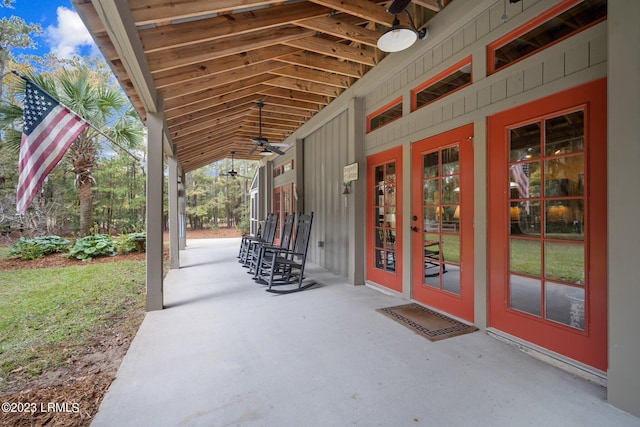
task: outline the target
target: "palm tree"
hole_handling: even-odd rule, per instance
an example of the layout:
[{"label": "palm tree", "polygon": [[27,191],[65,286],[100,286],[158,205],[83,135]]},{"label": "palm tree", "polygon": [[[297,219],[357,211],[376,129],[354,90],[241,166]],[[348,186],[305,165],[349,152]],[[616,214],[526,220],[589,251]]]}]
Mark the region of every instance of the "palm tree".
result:
[{"label": "palm tree", "polygon": [[[132,149],[138,148],[144,139],[142,125],[127,99],[119,89],[109,85],[107,75],[80,63],[75,69],[62,68],[52,75],[40,74],[29,78],[76,113],[93,125],[85,129],[71,145],[68,152],[72,162],[72,170],[75,175],[75,181],[79,194],[80,235],[89,235],[93,224],[92,184],[95,180],[92,173],[96,165],[97,156],[105,134],[119,145]],[[19,121],[22,114],[21,108],[3,101],[0,107],[0,126]],[[19,133],[14,131],[12,139],[7,134],[7,143],[19,148]]]}]

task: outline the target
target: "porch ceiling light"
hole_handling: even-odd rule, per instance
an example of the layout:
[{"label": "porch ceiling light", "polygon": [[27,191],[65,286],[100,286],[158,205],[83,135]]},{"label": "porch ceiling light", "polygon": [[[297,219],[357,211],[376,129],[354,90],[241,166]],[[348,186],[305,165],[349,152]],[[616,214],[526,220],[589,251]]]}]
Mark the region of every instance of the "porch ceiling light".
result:
[{"label": "porch ceiling light", "polygon": [[265,148],[258,153],[258,154],[264,156],[269,156],[273,153]]},{"label": "porch ceiling light", "polygon": [[407,11],[405,10],[411,24],[410,26],[400,24],[400,22],[396,14],[391,28],[381,35],[377,42],[377,47],[384,52],[396,52],[404,50],[412,46],[418,39],[422,40],[426,38],[428,32],[426,28],[418,30],[415,26],[411,17]]}]

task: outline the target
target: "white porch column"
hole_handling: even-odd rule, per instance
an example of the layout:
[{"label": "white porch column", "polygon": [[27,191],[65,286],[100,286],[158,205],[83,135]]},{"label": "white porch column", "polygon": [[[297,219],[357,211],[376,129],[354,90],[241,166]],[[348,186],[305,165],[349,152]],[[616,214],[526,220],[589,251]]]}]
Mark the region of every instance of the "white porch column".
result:
[{"label": "white porch column", "polygon": [[181,171],[180,178],[178,184],[178,201],[179,223],[179,250],[184,250],[186,247],[186,204],[185,181],[186,177],[184,171]]},{"label": "white porch column", "polygon": [[364,147],[364,136],[365,126],[364,103],[362,98],[357,97],[350,100],[348,115],[349,126],[348,145],[348,152],[347,156],[349,164],[357,163],[359,176],[356,181],[351,182],[350,194],[343,196],[346,200],[348,220],[348,255],[349,259],[348,266],[348,279],[351,284],[360,285],[365,284],[366,252],[365,240],[366,228],[365,214],[366,202],[366,159]]},{"label": "white porch column", "polygon": [[146,249],[146,307],[147,311],[163,309],[163,184],[164,180],[163,171],[163,138],[164,116],[162,104],[157,113],[148,112],[147,120],[148,136],[147,159],[146,219],[146,232],[147,236]]},{"label": "white porch column", "polygon": [[179,196],[178,183],[178,162],[176,156],[168,156],[168,167],[169,171],[168,184],[169,182],[168,197],[169,229],[170,269],[176,269],[180,268],[179,253],[179,227],[178,200]]}]

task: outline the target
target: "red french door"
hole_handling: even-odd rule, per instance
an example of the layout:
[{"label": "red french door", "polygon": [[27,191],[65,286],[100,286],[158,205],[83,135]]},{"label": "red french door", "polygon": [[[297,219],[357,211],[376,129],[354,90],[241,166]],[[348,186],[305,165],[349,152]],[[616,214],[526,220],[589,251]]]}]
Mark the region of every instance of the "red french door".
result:
[{"label": "red french door", "polygon": [[489,310],[489,325],[494,328],[567,357],[604,371],[607,367],[607,288],[606,231],[607,227],[606,164],[606,80],[602,79],[492,116],[488,123],[489,219],[488,248],[490,305]]},{"label": "red french door", "polygon": [[397,292],[402,292],[402,146],[367,157],[367,215],[366,219],[367,257],[367,279]]},{"label": "red french door", "polygon": [[473,149],[472,145],[473,125],[465,126],[415,143],[412,147],[412,209],[410,226],[412,231],[412,296],[415,300],[446,312],[473,323]]}]

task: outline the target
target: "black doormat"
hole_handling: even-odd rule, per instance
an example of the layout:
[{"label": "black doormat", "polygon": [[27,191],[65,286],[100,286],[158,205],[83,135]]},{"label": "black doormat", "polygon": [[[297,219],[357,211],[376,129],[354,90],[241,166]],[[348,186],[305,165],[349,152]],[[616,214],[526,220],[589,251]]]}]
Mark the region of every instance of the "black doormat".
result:
[{"label": "black doormat", "polygon": [[377,311],[405,326],[417,333],[432,341],[436,341],[473,332],[479,328],[463,323],[415,303],[402,305],[377,309]]}]

